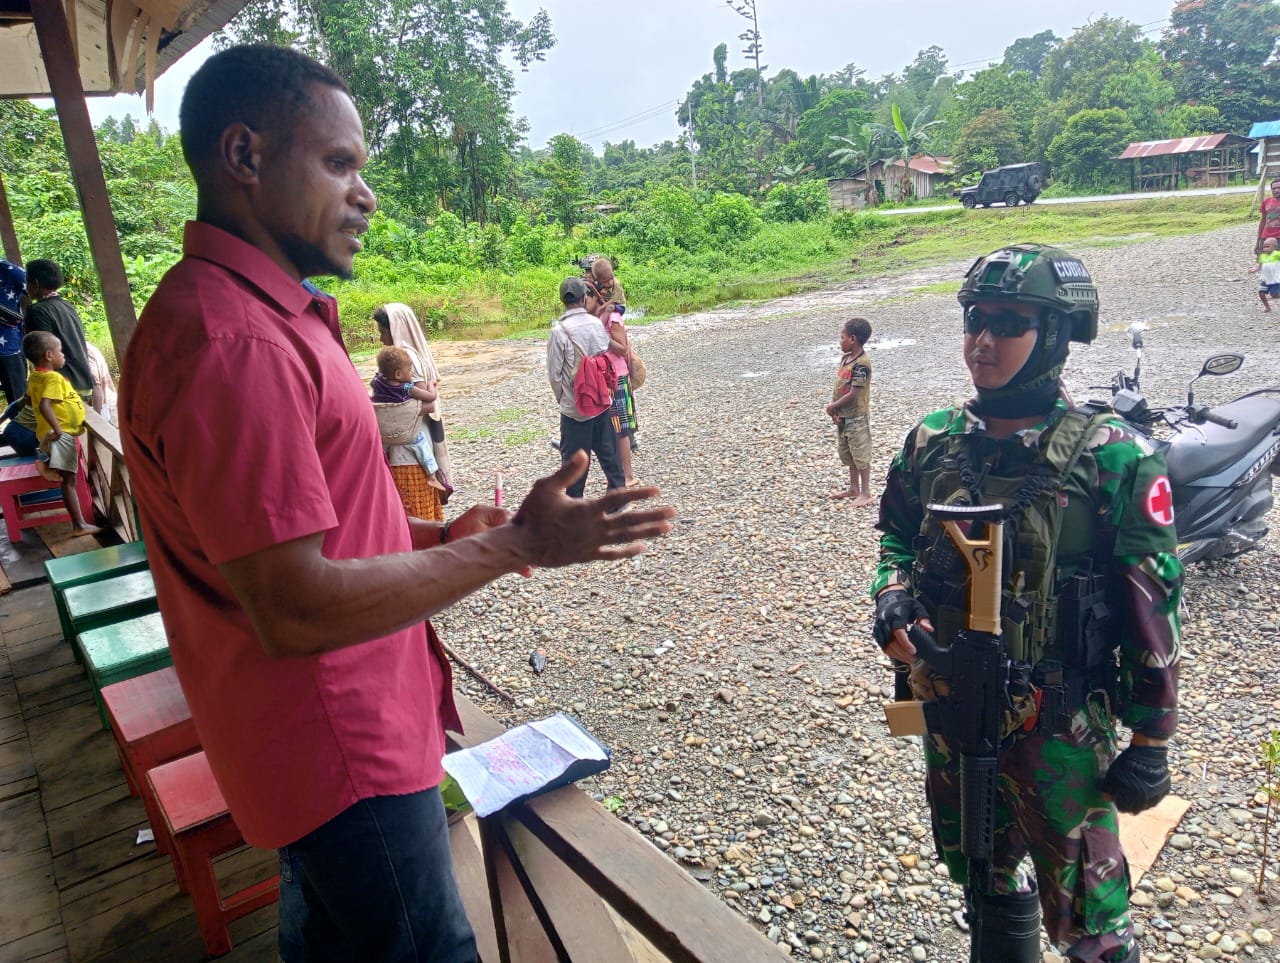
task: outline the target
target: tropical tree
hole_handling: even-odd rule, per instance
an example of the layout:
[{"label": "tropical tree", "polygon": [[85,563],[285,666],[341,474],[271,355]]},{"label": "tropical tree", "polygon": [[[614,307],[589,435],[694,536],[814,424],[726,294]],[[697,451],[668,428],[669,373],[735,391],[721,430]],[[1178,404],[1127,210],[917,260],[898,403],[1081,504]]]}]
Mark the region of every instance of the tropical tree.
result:
[{"label": "tropical tree", "polygon": [[1244,132],[1252,121],[1270,119],[1280,110],[1280,98],[1277,94],[1280,74],[1276,59],[1277,45],[1280,40],[1280,5],[1262,0],[1182,0],[1175,5],[1159,45],[1178,99],[1188,104],[1207,104],[1218,108],[1228,128]]},{"label": "tropical tree", "polygon": [[930,131],[942,124],[939,120],[927,121],[928,108],[923,109],[916,114],[910,125],[905,124],[899,105],[894,103],[891,109],[892,125],[874,123],[870,125],[873,141],[878,144],[885,144],[903,163],[904,168],[899,194],[904,199],[910,195],[911,185],[909,174],[911,158],[921,153],[928,154],[931,144]]},{"label": "tropical tree", "polygon": [[556,217],[566,235],[570,234],[574,225],[580,220],[580,209],[586,198],[586,164],[591,155],[590,148],[568,133],[562,133],[554,136],[548,144],[549,154],[538,166],[538,173],[544,180],[546,185],[544,193],[547,208]]},{"label": "tropical tree", "polygon": [[1067,121],[1062,133],[1056,136],[1049,146],[1047,154],[1057,177],[1073,186],[1083,188],[1104,188],[1116,183],[1122,175],[1122,169],[1115,159],[1127,144],[1137,139],[1137,131],[1126,112],[1117,107],[1104,110],[1086,110],[1078,112]]},{"label": "tropical tree", "polygon": [[512,154],[523,132],[510,107],[515,90],[511,62],[526,70],[555,44],[548,15],[540,9],[526,24],[510,15],[505,0],[260,0],[247,6],[230,26],[223,43],[266,42],[298,47],[332,67],[351,87],[363,121],[370,151],[379,161],[372,173],[382,172],[395,186],[398,202],[417,214],[432,214],[442,203],[457,208],[464,216],[484,220],[488,203],[510,179]]},{"label": "tropical tree", "polygon": [[987,110],[964,127],[955,138],[952,151],[952,159],[957,173],[966,174],[1023,160],[1024,147],[1015,118],[1009,112],[1001,110]]}]

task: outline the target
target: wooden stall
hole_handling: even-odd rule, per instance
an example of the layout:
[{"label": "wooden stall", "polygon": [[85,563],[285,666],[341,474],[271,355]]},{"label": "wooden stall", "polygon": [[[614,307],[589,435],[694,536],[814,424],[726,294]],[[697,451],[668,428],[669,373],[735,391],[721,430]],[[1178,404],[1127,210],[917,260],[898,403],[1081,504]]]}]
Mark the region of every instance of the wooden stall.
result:
[{"label": "wooden stall", "polygon": [[1201,136],[1130,143],[1117,159],[1131,161],[1131,186],[1134,191],[1175,190],[1185,187],[1221,187],[1236,183],[1245,183],[1251,176],[1249,148],[1254,141],[1228,132]]}]

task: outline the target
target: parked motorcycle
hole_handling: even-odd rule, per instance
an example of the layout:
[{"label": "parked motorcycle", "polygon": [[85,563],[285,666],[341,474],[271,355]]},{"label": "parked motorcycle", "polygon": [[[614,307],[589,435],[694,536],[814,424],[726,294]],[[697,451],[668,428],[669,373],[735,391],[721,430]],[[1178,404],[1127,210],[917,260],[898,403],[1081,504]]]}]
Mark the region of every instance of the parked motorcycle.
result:
[{"label": "parked motorcycle", "polygon": [[[1245,356],[1229,352],[1209,357],[1188,387],[1186,404],[1151,408],[1141,391],[1140,382],[1143,341],[1140,329],[1130,331],[1137,358],[1132,376],[1119,372],[1110,384],[1112,408],[1165,454],[1172,493],[1172,507],[1179,541],[1178,556],[1186,563],[1238,554],[1255,548],[1268,531],[1266,517],[1273,504],[1272,475],[1280,474],[1280,387],[1260,388],[1214,408],[1194,403],[1194,385],[1201,377],[1230,375],[1243,365]],[[1154,434],[1161,425],[1172,433]]]}]

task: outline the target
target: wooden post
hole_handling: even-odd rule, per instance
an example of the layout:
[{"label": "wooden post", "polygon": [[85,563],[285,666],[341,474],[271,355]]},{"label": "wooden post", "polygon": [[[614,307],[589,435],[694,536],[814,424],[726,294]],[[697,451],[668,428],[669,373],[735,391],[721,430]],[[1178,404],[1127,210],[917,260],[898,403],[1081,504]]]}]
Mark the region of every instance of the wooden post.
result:
[{"label": "wooden post", "polygon": [[0,176],[0,244],[2,244],[5,259],[21,267],[22,263],[20,248],[13,221],[2,176]]},{"label": "wooden post", "polygon": [[[122,359],[129,339],[136,324],[136,316],[125,271],[100,159],[88,112],[78,64],[72,52],[75,48],[61,0],[31,0],[31,10],[43,60],[79,199],[90,248],[99,277],[100,286],[117,359]],[[56,260],[58,251],[42,252]]]}]

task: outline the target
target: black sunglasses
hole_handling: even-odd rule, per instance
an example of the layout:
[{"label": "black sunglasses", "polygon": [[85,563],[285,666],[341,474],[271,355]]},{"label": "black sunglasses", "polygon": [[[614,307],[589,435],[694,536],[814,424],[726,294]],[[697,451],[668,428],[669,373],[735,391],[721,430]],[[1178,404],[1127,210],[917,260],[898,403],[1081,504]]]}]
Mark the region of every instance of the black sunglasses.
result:
[{"label": "black sunglasses", "polygon": [[967,335],[978,336],[984,329],[994,337],[1003,338],[1019,338],[1030,330],[1038,329],[1040,320],[1036,317],[1029,317],[1010,310],[1000,310],[994,313],[982,311],[976,305],[968,307],[964,314],[964,329]]}]

